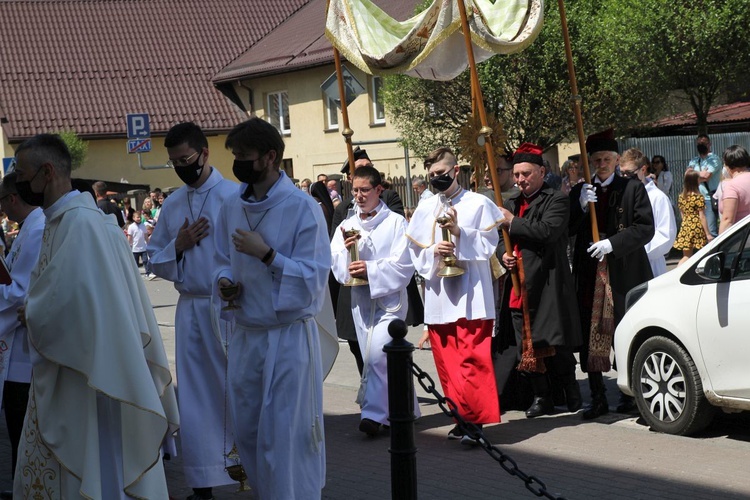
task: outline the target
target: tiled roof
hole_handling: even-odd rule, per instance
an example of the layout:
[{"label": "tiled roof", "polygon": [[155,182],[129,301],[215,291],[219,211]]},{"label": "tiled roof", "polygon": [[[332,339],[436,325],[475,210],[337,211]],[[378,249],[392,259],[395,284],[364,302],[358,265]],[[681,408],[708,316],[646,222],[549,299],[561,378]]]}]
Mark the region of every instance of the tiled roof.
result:
[{"label": "tiled roof", "polygon": [[126,113],[150,113],[152,133],[165,133],[176,121],[193,120],[209,132],[228,130],[244,116],[210,81],[221,69],[311,0],[0,0],[0,121],[9,140],[17,141],[43,131],[70,129],[85,137],[124,135]]},{"label": "tiled roof", "polygon": [[[731,104],[712,106],[707,117],[707,122],[710,124],[724,123],[750,120],[750,102],[739,102]],[[663,128],[676,127],[696,124],[696,113],[685,113],[679,115],[663,118],[650,125],[656,128]]]},{"label": "tiled roof", "polygon": [[[214,79],[215,83],[227,82],[247,77],[256,77],[299,70],[305,68],[333,63],[332,46],[324,34],[325,22],[326,0],[312,0],[293,16],[223,69]],[[377,6],[394,18],[401,21],[412,17],[418,0],[376,0]]]}]

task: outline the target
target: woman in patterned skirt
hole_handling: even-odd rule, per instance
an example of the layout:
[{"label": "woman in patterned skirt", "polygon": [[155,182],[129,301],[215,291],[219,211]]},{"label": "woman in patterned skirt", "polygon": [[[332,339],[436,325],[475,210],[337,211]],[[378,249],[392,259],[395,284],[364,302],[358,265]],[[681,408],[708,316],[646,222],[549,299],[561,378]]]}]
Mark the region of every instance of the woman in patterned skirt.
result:
[{"label": "woman in patterned skirt", "polygon": [[710,234],[704,212],[705,200],[698,187],[699,175],[697,171],[690,169],[685,172],[683,184],[683,190],[678,199],[678,207],[682,216],[682,224],[673,248],[684,251],[682,259],[678,262],[678,266],[690,258],[696,250],[701,248],[713,238]]}]

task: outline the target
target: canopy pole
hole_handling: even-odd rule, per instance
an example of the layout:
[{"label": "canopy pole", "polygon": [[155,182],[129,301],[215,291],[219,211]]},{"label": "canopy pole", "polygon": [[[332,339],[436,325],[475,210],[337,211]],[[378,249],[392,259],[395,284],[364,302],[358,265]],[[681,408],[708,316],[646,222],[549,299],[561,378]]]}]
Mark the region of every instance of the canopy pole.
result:
[{"label": "canopy pole", "polygon": [[[471,80],[472,96],[476,101],[476,105],[482,126],[479,133],[484,139],[484,145],[493,186],[497,206],[503,206],[498,174],[496,168],[495,154],[491,139],[492,130],[488,125],[481,88],[478,77],[468,21],[464,0],[457,0],[463,34],[467,52]],[[511,255],[513,251],[508,230],[501,227],[506,254]],[[511,273],[513,288],[519,297],[521,292],[517,268],[514,268]],[[517,266],[522,265],[519,259]]]},{"label": "canopy pole", "polygon": [[[347,149],[347,155],[349,163],[349,173],[352,178],[355,169],[354,162],[354,156],[351,138],[354,133],[350,127],[343,76],[340,56],[339,52],[335,46],[333,46],[333,51],[335,67],[342,113],[343,125],[342,135],[344,136]],[[326,18],[330,5],[330,0],[326,1]]]},{"label": "canopy pole", "polygon": [[[581,109],[581,97],[578,93],[577,83],[576,78],[569,35],[565,9],[563,0],[558,0],[558,4],[561,18],[561,23],[566,55],[568,71],[571,89],[571,98],[573,111],[575,116],[576,128],[581,154],[581,159],[584,170],[584,176],[586,183],[591,184],[592,179],[588,161],[588,156],[585,144],[585,137]],[[598,242],[600,238],[597,224],[596,209],[594,202],[589,202],[589,211],[591,223],[593,242]]]}]

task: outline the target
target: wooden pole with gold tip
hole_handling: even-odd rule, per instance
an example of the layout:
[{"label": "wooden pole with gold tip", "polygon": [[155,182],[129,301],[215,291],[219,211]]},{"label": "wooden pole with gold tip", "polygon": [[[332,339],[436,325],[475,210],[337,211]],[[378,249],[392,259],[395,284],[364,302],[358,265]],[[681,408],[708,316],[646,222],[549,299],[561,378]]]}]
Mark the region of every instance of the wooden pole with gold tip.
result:
[{"label": "wooden pole with gold tip", "polygon": [[[468,58],[473,98],[476,100],[476,105],[482,126],[480,133],[479,140],[484,142],[485,151],[492,181],[496,204],[501,207],[503,205],[498,175],[496,169],[495,154],[491,139],[492,130],[488,125],[487,118],[477,72],[465,4],[463,0],[457,0]],[[512,247],[508,231],[502,227],[503,239],[506,253],[512,256]],[[520,296],[520,284],[517,270],[513,269],[511,276],[514,290]]]}]

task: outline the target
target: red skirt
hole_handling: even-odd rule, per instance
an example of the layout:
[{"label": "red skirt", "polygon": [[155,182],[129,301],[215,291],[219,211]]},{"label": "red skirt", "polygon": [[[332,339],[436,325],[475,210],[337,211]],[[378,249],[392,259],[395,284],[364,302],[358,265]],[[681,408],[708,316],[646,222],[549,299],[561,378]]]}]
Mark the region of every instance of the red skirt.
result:
[{"label": "red skirt", "polygon": [[500,411],[491,352],[491,340],[493,328],[493,320],[468,320],[463,318],[454,323],[428,326],[430,343],[436,367],[444,394],[454,402],[459,412],[466,421],[476,424],[487,424],[500,422]]}]

